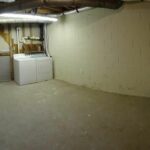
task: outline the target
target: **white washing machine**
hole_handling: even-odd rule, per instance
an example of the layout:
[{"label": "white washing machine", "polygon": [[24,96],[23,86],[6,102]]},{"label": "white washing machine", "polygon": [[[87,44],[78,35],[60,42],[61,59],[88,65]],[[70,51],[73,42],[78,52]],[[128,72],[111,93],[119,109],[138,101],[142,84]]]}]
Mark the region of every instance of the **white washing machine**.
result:
[{"label": "white washing machine", "polygon": [[27,55],[27,56],[24,54],[18,54],[14,55],[14,76],[15,80],[19,85],[23,85],[33,83],[42,81],[49,80],[53,78],[52,60],[52,58],[48,57],[44,54],[40,55],[39,54],[35,55]]}]

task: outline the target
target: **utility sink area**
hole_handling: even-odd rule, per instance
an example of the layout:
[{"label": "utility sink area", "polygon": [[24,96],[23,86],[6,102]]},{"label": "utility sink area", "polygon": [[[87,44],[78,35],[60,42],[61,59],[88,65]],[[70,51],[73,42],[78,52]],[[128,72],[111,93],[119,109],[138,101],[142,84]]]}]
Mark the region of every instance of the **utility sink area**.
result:
[{"label": "utility sink area", "polygon": [[53,78],[52,67],[52,58],[47,56],[45,55],[47,54],[34,54],[30,55],[20,54],[15,54],[14,57],[14,78],[16,82],[20,85],[23,85],[38,82],[52,79]]}]

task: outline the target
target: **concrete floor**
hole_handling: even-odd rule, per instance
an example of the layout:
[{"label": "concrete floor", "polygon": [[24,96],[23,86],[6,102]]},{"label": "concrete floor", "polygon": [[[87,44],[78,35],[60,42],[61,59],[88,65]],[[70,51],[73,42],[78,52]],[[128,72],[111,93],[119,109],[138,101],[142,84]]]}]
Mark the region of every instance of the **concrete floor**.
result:
[{"label": "concrete floor", "polygon": [[150,150],[150,99],[137,97],[124,96],[96,91],[85,88],[72,85],[59,81],[54,80],[46,82],[23,86],[17,86],[14,82],[4,83],[0,83],[0,150]]}]

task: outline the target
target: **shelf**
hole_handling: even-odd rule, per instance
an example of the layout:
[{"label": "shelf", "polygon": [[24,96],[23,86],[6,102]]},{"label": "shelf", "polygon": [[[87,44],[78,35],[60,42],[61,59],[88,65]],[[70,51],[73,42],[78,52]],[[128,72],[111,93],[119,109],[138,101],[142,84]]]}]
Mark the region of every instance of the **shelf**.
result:
[{"label": "shelf", "polygon": [[24,37],[24,40],[37,41],[44,41],[44,39],[42,39],[39,37]]}]

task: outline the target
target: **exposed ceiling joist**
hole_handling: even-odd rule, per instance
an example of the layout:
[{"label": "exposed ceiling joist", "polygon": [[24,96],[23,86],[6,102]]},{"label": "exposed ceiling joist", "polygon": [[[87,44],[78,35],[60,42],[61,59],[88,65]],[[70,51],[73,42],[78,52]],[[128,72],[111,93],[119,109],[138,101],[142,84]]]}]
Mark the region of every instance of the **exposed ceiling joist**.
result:
[{"label": "exposed ceiling joist", "polygon": [[120,7],[121,7],[123,2],[120,0],[29,0],[31,1],[23,0],[16,0],[15,2],[11,3],[6,3],[0,4],[0,12],[7,12],[18,11],[28,9],[32,9],[40,7],[58,8],[62,8],[71,7],[75,8],[86,7],[99,7],[112,9],[116,9]]}]

